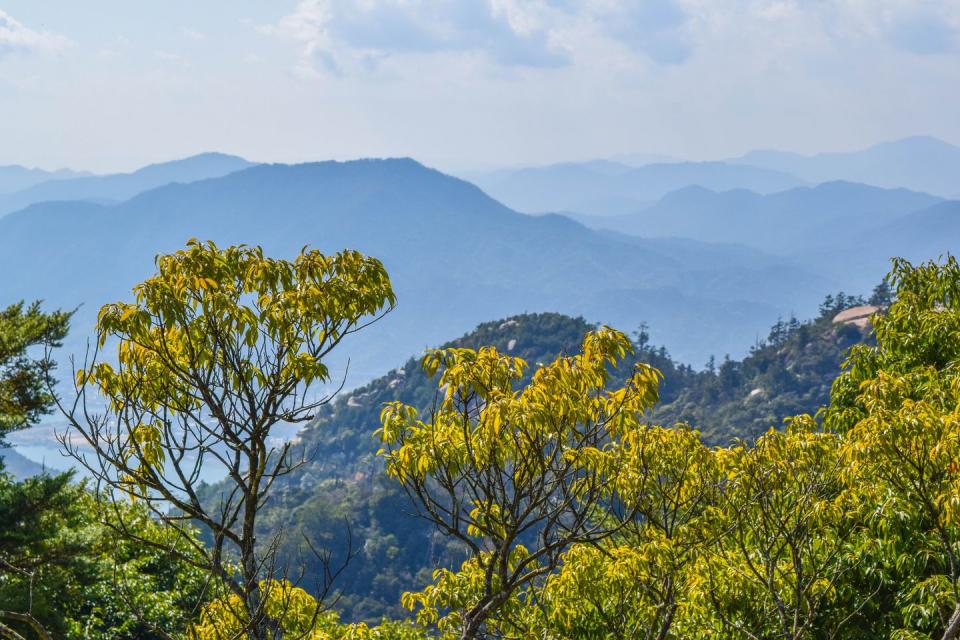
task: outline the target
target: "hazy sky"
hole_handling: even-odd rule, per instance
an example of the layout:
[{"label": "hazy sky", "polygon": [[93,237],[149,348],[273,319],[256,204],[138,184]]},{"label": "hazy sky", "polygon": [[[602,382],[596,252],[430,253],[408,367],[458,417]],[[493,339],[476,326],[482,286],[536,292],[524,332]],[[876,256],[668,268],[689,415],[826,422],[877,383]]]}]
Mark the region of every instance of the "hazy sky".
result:
[{"label": "hazy sky", "polygon": [[209,150],[230,151],[260,161],[291,161],[405,154],[447,168],[557,161],[638,152],[697,158],[725,157],[758,147],[807,151],[851,149],[912,134],[929,134],[960,144],[960,0],[429,0],[167,0],[158,3],[123,0],[0,0],[0,162],[109,171]]}]

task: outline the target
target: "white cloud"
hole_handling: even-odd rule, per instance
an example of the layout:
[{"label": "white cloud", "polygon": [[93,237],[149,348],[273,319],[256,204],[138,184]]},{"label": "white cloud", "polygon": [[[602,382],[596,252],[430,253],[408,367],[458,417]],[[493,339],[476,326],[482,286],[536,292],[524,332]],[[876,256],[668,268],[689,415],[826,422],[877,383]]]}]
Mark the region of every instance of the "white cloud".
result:
[{"label": "white cloud", "polygon": [[684,62],[693,53],[694,45],[689,32],[690,17],[686,9],[674,0],[646,0],[642,2],[603,2],[585,3],[586,7],[592,8],[588,15],[596,24],[599,35],[619,41],[635,53],[645,56],[660,64],[678,64]]},{"label": "white cloud", "polygon": [[557,44],[550,17],[557,12],[548,2],[521,2],[509,0],[368,0],[359,3],[348,0],[302,0],[293,12],[272,25],[261,27],[262,32],[299,42],[302,54],[298,68],[300,72],[315,73],[320,69],[338,73],[373,69],[386,59],[415,55],[479,53],[499,65],[510,67],[557,67],[569,64],[569,53]]},{"label": "white cloud", "polygon": [[0,10],[0,56],[14,52],[21,52],[42,51],[57,52],[69,45],[69,40],[62,36],[49,32],[30,29],[2,10]]},{"label": "white cloud", "polygon": [[[759,146],[808,151],[862,147],[882,140],[923,132],[960,142],[960,123],[954,106],[960,98],[960,0],[288,0],[258,4],[248,20],[225,0],[217,0],[203,17],[187,9],[149,9],[144,3],[118,3],[116,20],[106,21],[71,0],[60,0],[73,11],[14,12],[31,30],[0,14],[0,57],[15,45],[22,50],[51,48],[45,29],[84,36],[70,56],[10,56],[0,77],[0,123],[32,123],[3,128],[4,149],[18,148],[35,155],[12,160],[41,162],[108,153],[88,139],[110,140],[115,157],[128,157],[130,139],[143,135],[155,155],[171,154],[180,145],[229,148],[257,158],[302,159],[402,154],[452,164],[542,163],[639,151],[656,151],[694,158],[725,157]],[[207,47],[230,55],[191,56],[186,26],[204,31]],[[100,50],[124,63],[108,65],[95,56]],[[91,124],[73,132],[78,112]],[[186,55],[192,65],[186,74],[176,54]],[[49,126],[60,126],[60,137],[47,134]],[[120,26],[130,41],[115,39]],[[118,97],[106,107],[102,95]]]},{"label": "white cloud", "polygon": [[181,34],[186,38],[193,41],[198,42],[206,40],[207,36],[204,32],[201,32],[197,30],[185,27],[181,29]]},{"label": "white cloud", "polygon": [[789,48],[808,50],[823,46],[844,47],[880,45],[917,54],[937,54],[957,51],[960,46],[960,3],[953,0],[850,0],[735,0],[719,3],[714,0],[679,0],[689,15],[695,16],[699,28],[694,37],[700,44],[713,38],[739,39],[743,44],[754,43],[773,46],[777,49]]},{"label": "white cloud", "polygon": [[929,3],[898,3],[894,10],[882,15],[885,19],[882,25],[883,34],[889,43],[896,48],[916,54],[925,55],[954,53],[960,50],[960,2],[946,2],[941,5]]},{"label": "white cloud", "polygon": [[417,55],[447,55],[478,54],[497,66],[508,68],[559,68],[574,65],[581,58],[593,63],[598,50],[622,59],[633,58],[635,63],[670,65],[685,63],[697,49],[691,11],[704,9],[694,0],[301,0],[293,11],[274,24],[259,27],[261,32],[299,43],[301,54],[297,70],[306,76],[325,71],[340,74],[378,69],[384,61]]}]

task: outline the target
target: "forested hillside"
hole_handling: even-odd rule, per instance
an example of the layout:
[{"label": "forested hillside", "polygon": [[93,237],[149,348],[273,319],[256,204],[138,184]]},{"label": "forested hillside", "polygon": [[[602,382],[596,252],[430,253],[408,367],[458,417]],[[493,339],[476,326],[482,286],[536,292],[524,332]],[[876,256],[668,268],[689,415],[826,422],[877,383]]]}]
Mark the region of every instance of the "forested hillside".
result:
[{"label": "forested hillside", "polygon": [[[779,427],[784,417],[814,412],[829,402],[830,389],[851,346],[871,340],[870,325],[833,321],[846,308],[864,303],[863,298],[841,294],[827,298],[822,305],[819,317],[802,323],[794,317],[774,325],[767,336],[753,347],[749,356],[739,361],[728,358],[710,361],[704,371],[678,376],[685,383],[675,391],[665,382],[666,393],[661,404],[653,412],[654,419],[661,423],[684,422],[700,430],[706,442],[726,445],[731,438],[753,439],[771,427]],[[885,304],[887,300],[882,289],[870,299],[879,306]]]},{"label": "forested hillside", "polygon": [[[428,412],[438,399],[436,382],[425,374],[417,357],[364,386],[341,395],[296,437],[313,462],[283,480],[283,491],[270,509],[269,526],[301,528],[336,548],[335,558],[347,560],[346,522],[351,530],[355,552],[337,586],[344,591],[339,603],[347,618],[378,619],[382,614],[399,614],[399,595],[427,579],[434,566],[453,566],[462,559],[463,548],[433,531],[428,522],[414,516],[404,494],[385,477],[374,434],[380,427],[380,414],[386,402],[401,401]],[[726,358],[699,370],[673,360],[664,348],[655,346],[645,329],[634,333],[634,353],[613,370],[613,380],[623,383],[637,361],[650,364],[664,373],[659,402],[647,418],[668,426],[683,421],[702,431],[706,443],[724,445],[736,438],[754,439],[787,416],[815,412],[829,401],[829,391],[849,347],[868,339],[870,329],[831,321],[838,312],[862,300],[841,295],[827,299],[818,318],[803,323],[794,319],[779,323],[740,361]],[[487,345],[531,363],[527,382],[537,367],[578,350],[585,334],[595,327],[583,319],[550,313],[515,316],[485,324],[443,347],[479,348]],[[288,560],[303,552],[298,543],[286,549]]]}]

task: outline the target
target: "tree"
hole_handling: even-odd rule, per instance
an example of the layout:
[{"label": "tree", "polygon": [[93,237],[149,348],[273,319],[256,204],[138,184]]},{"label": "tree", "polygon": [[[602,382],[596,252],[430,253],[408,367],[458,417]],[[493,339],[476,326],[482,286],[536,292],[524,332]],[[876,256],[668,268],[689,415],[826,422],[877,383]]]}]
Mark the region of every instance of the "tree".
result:
[{"label": "tree", "polygon": [[54,563],[75,551],[71,544],[63,544],[59,538],[61,531],[71,515],[74,493],[68,489],[69,475],[65,474],[52,478],[45,476],[20,483],[13,482],[6,474],[0,474],[0,549],[0,600],[5,610],[0,612],[0,637],[21,640],[28,631],[45,640],[51,637],[41,618],[48,624],[46,603],[41,592],[46,585],[36,579]]},{"label": "tree", "polygon": [[536,588],[557,566],[563,553],[572,545],[599,541],[612,533],[604,511],[616,507],[617,497],[605,491],[600,474],[587,462],[601,455],[611,437],[638,424],[639,417],[656,402],[659,372],[640,364],[621,389],[606,389],[610,371],[632,348],[626,336],[607,327],[586,335],[580,355],[562,357],[536,371],[529,385],[519,391],[516,387],[528,364],[521,359],[502,355],[493,348],[436,350],[427,353],[422,364],[430,375],[441,369],[439,398],[431,415],[424,421],[414,407],[390,402],[383,411],[381,436],[388,474],[402,484],[421,516],[466,545],[469,555],[459,571],[439,570],[433,583],[421,592],[404,594],[403,603],[410,609],[419,608],[418,619],[466,639],[486,634],[524,631],[523,609],[536,594]]},{"label": "tree", "polygon": [[858,295],[848,295],[841,290],[834,296],[828,294],[820,305],[819,309],[821,317],[831,317],[843,310],[852,307],[865,304],[863,297]]},{"label": "tree", "polygon": [[[283,638],[301,640],[429,640],[424,630],[407,622],[383,620],[380,625],[371,627],[364,623],[345,624],[340,622],[336,611],[324,611],[322,615],[316,615],[320,605],[309,593],[287,581],[268,580],[261,583],[261,591],[267,595],[264,605],[268,612],[281,621],[280,628]],[[188,640],[226,640],[242,636],[247,624],[248,615],[242,601],[234,594],[207,604],[201,612],[200,621],[190,627],[187,634]]]},{"label": "tree", "polygon": [[29,351],[31,347],[45,346],[51,348],[60,346],[60,341],[66,336],[71,313],[59,311],[45,313],[41,311],[39,301],[27,306],[20,302],[0,311],[0,447],[7,432],[28,427],[36,422],[44,413],[49,413],[53,405],[53,398],[44,382],[55,363],[48,357],[37,359],[31,357]]},{"label": "tree", "polygon": [[902,259],[895,259],[889,281],[895,287],[896,297],[886,313],[873,316],[876,346],[862,345],[853,348],[840,377],[835,381],[825,422],[846,437],[845,451],[853,481],[865,489],[878,510],[874,526],[883,540],[891,573],[901,575],[894,604],[900,609],[901,638],[938,636],[948,640],[960,637],[960,447],[960,371],[960,264],[951,255],[942,263],[931,262],[915,266]]},{"label": "tree", "polygon": [[828,294],[820,305],[819,310],[820,316],[834,315],[837,307],[837,302],[832,294]]},{"label": "tree", "polygon": [[[205,590],[207,581],[205,572],[171,558],[170,554],[156,547],[168,545],[188,554],[189,548],[174,532],[152,520],[143,505],[123,505],[124,519],[158,546],[150,547],[117,539],[112,530],[100,523],[105,514],[99,512],[97,500],[82,484],[71,482],[71,473],[51,477],[43,475],[17,483],[0,474],[0,604],[19,613],[21,621],[9,621],[22,637],[52,637],[70,640],[158,640],[185,631]],[[36,622],[32,629],[22,621],[27,614]]]},{"label": "tree", "polygon": [[628,508],[622,513],[609,513],[617,533],[598,544],[577,544],[564,554],[561,570],[548,578],[542,597],[542,605],[546,612],[546,623],[562,638],[632,638],[654,640],[690,637],[692,629],[680,627],[695,579],[694,566],[703,562],[704,552],[712,534],[706,520],[719,486],[717,455],[701,443],[698,433],[683,425],[673,428],[643,425],[626,431],[600,456],[591,456],[598,473],[610,468],[615,474],[605,477],[606,499],[621,495]]},{"label": "tree", "polygon": [[887,307],[893,302],[893,291],[887,279],[885,279],[874,287],[871,296],[868,300],[869,304],[880,307]]},{"label": "tree", "polygon": [[[302,465],[304,456],[294,457],[290,443],[274,446],[270,433],[277,424],[308,421],[333,395],[310,396],[311,383],[331,380],[325,357],[345,339],[391,310],[396,299],[381,262],[349,250],[330,256],[304,249],[293,261],[266,258],[259,247],[219,247],[193,240],[183,250],[156,258],[157,273],[134,288],[135,302],[104,305],[98,317],[98,348],[117,341],[116,364],[94,360],[76,374],[77,400],[63,409],[72,430],[62,437],[63,446],[94,476],[114,510],[107,522],[124,538],[149,546],[159,546],[128,523],[120,506],[129,498],[141,503],[190,545],[190,553],[175,552],[178,558],[209,572],[214,585],[223,584],[243,605],[248,615],[244,631],[251,640],[275,637],[283,625],[276,611],[266,609],[262,581],[285,569],[273,565],[281,531],[268,541],[257,541],[257,517],[270,498],[273,482]],[[202,499],[200,470],[214,464],[228,476],[224,490],[212,499]],[[88,395],[102,394],[108,406],[101,415],[89,410]],[[191,534],[198,525],[212,538],[209,546],[200,545]],[[238,562],[237,572],[230,569],[232,557]]]},{"label": "tree", "polygon": [[815,637],[835,637],[859,606],[837,605],[841,585],[856,563],[850,543],[860,528],[861,517],[851,487],[844,482],[839,436],[820,430],[808,415],[792,419],[784,432],[771,430],[751,446],[736,446],[720,451],[724,481],[718,492],[718,506],[711,520],[715,533],[712,555],[704,565],[707,580],[701,581],[695,598],[702,603],[713,636],[794,640]]},{"label": "tree", "polygon": [[[48,349],[58,346],[67,333],[70,313],[58,311],[49,314],[41,311],[39,301],[27,306],[20,302],[0,311],[0,448],[5,447],[4,436],[9,432],[28,427],[51,410],[54,400],[44,383],[55,363],[48,357],[38,359],[31,357],[30,348],[45,345]],[[22,583],[25,577],[30,585],[36,571],[44,562],[30,544],[44,539],[48,527],[41,527],[63,504],[63,485],[69,480],[66,476],[47,478],[18,485],[3,474],[2,458],[0,458],[0,533],[0,580],[10,583]],[[0,610],[0,635],[11,638],[19,638],[20,634],[6,623],[28,628],[42,638],[49,637],[46,628],[34,617],[30,601],[18,610]],[[13,608],[13,602],[7,602],[3,609]],[[7,523],[17,523],[22,526],[10,528]]]}]

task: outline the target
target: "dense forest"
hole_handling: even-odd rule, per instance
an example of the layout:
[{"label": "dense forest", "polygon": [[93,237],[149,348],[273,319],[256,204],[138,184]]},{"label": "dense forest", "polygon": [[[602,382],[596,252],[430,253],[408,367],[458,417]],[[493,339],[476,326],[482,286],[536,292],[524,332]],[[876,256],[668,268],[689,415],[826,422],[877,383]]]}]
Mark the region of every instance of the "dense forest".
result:
[{"label": "dense forest", "polygon": [[[398,594],[427,580],[435,566],[453,566],[462,560],[463,546],[435,531],[430,523],[414,516],[400,488],[385,476],[373,434],[379,427],[383,404],[397,399],[427,413],[437,400],[438,386],[422,369],[419,358],[411,358],[402,366],[358,389],[342,394],[301,430],[297,439],[311,462],[281,481],[276,499],[267,509],[265,533],[283,524],[322,534],[341,559],[348,555],[343,524],[349,521],[354,543],[362,548],[340,578],[338,608],[352,619],[374,620],[383,615],[402,615]],[[871,340],[866,327],[832,321],[845,308],[864,304],[863,298],[841,294],[827,296],[817,318],[803,323],[795,319],[778,322],[741,362],[726,358],[697,369],[674,361],[664,348],[653,346],[645,329],[639,328],[631,337],[633,352],[611,371],[611,380],[622,384],[638,362],[650,364],[662,373],[659,402],[646,415],[649,422],[670,425],[683,422],[699,430],[707,445],[725,445],[737,438],[752,440],[788,416],[815,412],[829,402],[829,391],[850,346]],[[442,347],[478,349],[488,345],[531,364],[520,385],[528,383],[535,370],[562,355],[577,353],[585,335],[596,327],[581,318],[546,313],[520,315],[485,324]],[[869,300],[880,306],[890,301],[882,285]],[[299,554],[295,547],[284,551],[290,557]]]},{"label": "dense forest", "polygon": [[[135,287],[133,301],[106,305],[98,316],[99,351],[57,387],[51,355],[67,334],[70,314],[17,304],[0,314],[0,431],[9,434],[57,410],[72,428],[61,442],[88,479],[45,475],[18,482],[0,473],[0,635],[7,638],[552,638],[960,638],[960,538],[957,479],[960,334],[960,264],[953,258],[917,265],[900,260],[868,300],[843,294],[827,297],[815,319],[779,321],[743,360],[712,359],[702,368],[677,363],[640,327],[631,335],[558,314],[528,314],[490,322],[356,390],[322,396],[310,390],[337,378],[325,362],[342,341],[392,311],[397,299],[382,263],[351,250],[328,256],[306,249],[293,261],[269,258],[260,248],[193,242],[178,252],[158,257],[156,274]],[[282,424],[303,424],[292,442],[271,435]],[[199,479],[211,464],[223,469],[224,480],[210,486]]]}]

